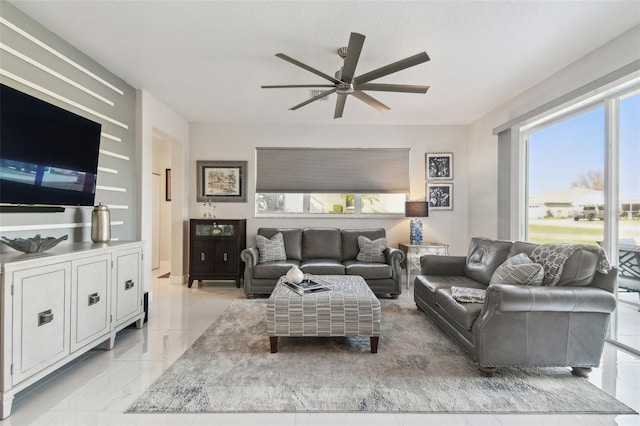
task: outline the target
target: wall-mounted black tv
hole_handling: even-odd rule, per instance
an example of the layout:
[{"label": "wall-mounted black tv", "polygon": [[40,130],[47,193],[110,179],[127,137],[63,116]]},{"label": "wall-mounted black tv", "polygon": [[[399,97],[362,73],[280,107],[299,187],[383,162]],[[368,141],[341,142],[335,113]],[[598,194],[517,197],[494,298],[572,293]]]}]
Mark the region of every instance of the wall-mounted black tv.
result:
[{"label": "wall-mounted black tv", "polygon": [[100,124],[0,83],[0,204],[52,205],[61,206],[90,206],[94,205],[101,129]]}]

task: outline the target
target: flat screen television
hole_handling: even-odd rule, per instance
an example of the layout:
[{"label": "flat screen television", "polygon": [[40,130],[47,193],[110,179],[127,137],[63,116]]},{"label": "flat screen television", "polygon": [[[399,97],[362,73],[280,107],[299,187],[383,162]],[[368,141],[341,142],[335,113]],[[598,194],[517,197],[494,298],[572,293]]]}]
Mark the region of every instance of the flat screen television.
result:
[{"label": "flat screen television", "polygon": [[0,204],[8,204],[60,206],[90,206],[94,205],[101,128],[100,124],[0,83]]}]

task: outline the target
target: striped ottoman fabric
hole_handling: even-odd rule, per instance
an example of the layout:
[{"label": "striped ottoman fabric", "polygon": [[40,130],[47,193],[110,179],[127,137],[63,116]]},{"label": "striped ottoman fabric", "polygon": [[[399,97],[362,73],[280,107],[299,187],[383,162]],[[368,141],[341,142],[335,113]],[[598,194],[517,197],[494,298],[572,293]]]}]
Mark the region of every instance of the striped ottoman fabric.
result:
[{"label": "striped ottoman fabric", "polygon": [[267,319],[267,333],[271,341],[271,352],[276,353],[278,336],[296,337],[301,336],[316,336],[320,337],[337,336],[369,336],[371,340],[371,352],[376,353],[380,330],[381,314],[380,303],[362,277],[346,275],[328,275],[317,277],[334,285],[331,291],[322,292],[301,296],[284,286],[279,280],[267,303],[266,313]]}]

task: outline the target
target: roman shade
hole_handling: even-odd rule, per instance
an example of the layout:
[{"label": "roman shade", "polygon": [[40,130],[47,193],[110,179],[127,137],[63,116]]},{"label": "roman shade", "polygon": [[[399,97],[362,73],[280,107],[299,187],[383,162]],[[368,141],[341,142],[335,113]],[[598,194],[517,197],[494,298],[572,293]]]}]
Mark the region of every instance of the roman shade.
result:
[{"label": "roman shade", "polygon": [[384,149],[338,148],[327,149],[319,148],[256,148],[256,192],[263,193],[409,193],[409,149]]}]

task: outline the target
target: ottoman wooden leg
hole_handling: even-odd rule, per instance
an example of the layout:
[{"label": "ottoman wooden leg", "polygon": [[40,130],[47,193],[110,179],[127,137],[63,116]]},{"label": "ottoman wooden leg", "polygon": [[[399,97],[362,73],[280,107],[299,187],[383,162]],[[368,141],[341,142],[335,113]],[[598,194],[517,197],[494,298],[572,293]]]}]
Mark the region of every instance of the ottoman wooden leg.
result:
[{"label": "ottoman wooden leg", "polygon": [[377,353],[378,347],[379,337],[377,336],[372,336],[371,338],[370,336],[370,341],[371,353]]},{"label": "ottoman wooden leg", "polygon": [[278,339],[278,337],[276,336],[270,336],[270,343],[271,353],[277,353]]}]

